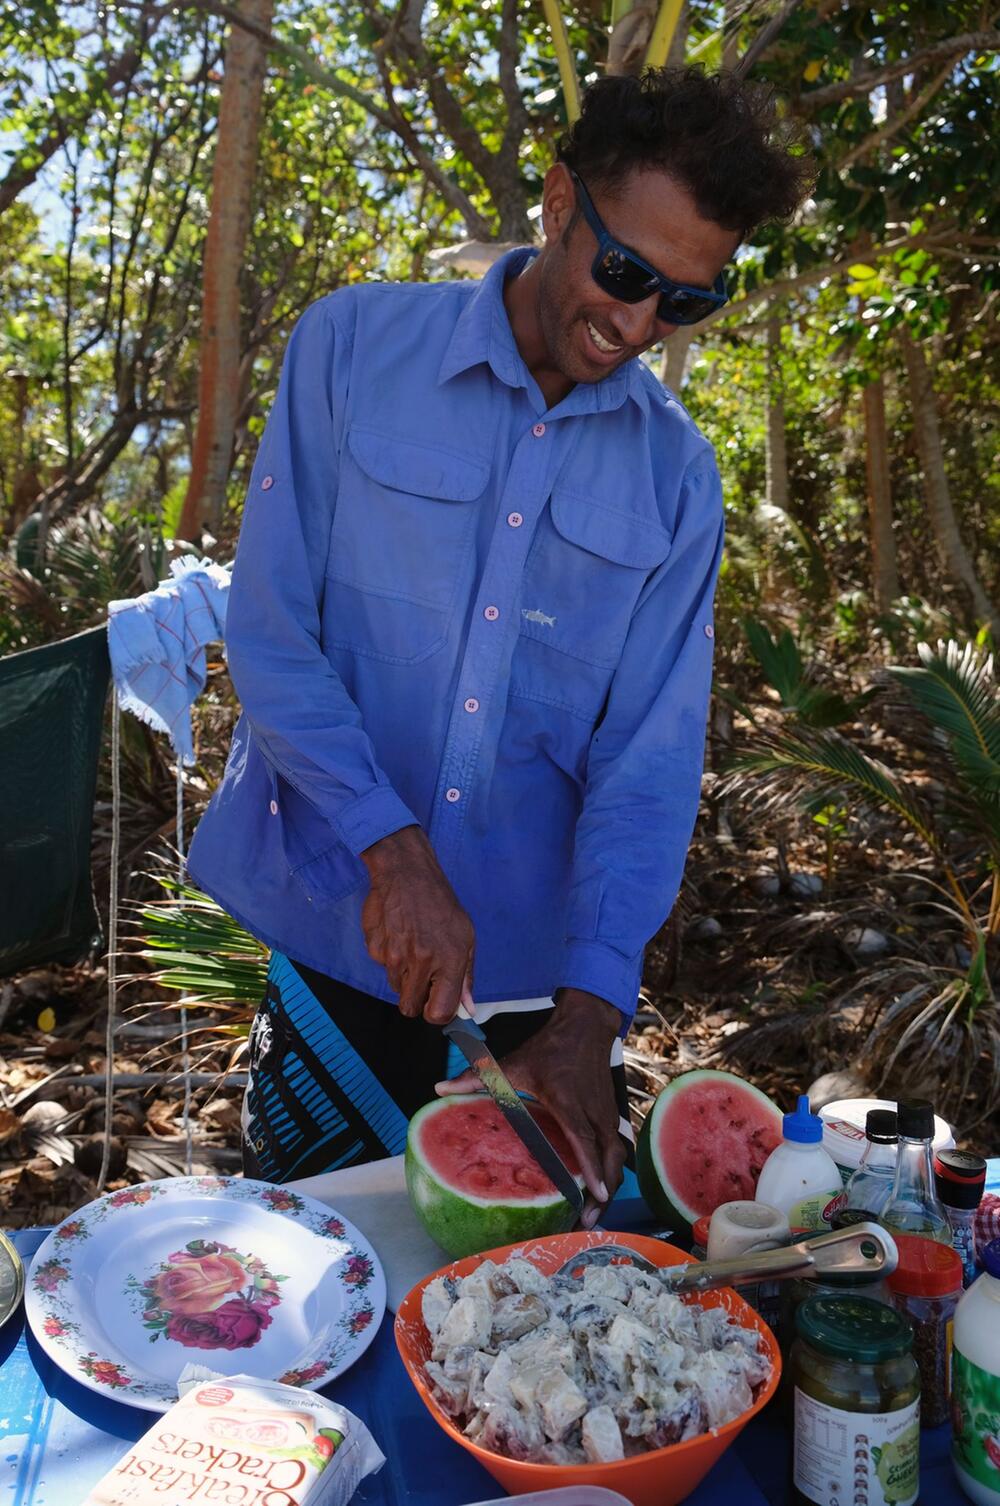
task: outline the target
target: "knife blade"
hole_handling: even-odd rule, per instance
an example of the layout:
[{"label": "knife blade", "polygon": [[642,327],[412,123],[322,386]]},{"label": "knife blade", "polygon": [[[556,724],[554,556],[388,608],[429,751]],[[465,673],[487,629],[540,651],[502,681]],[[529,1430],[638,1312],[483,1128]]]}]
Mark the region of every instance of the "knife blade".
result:
[{"label": "knife blade", "polygon": [[498,1108],[536,1162],[574,1210],[578,1221],[583,1210],[583,1195],[577,1182],[501,1069],[487,1046],[483,1029],[470,1017],[463,1004],[455,1017],[444,1026],[445,1034],[454,1041]]}]

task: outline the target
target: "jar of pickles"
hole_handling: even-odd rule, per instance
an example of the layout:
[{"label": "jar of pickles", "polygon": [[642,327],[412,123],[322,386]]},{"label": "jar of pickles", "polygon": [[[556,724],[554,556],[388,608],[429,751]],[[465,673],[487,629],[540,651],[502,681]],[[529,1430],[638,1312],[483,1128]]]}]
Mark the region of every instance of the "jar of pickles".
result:
[{"label": "jar of pickles", "polygon": [[919,1373],[912,1352],[912,1329],[902,1315],[890,1307],[862,1296],[811,1297],[799,1306],[795,1317],[797,1336],[791,1350],[790,1368],[794,1397],[793,1500],[799,1506],[914,1506],[919,1490]]},{"label": "jar of pickles", "polygon": [[[811,1297],[822,1296],[834,1297],[861,1296],[892,1306],[893,1300],[889,1287],[879,1273],[862,1272],[849,1274],[830,1272],[821,1277],[803,1276],[788,1278],[780,1283],[780,1305],[777,1333],[783,1357],[787,1359],[796,1335],[796,1314],[800,1305]],[[857,1217],[853,1210],[844,1210],[843,1214],[834,1215],[839,1227],[846,1227],[852,1223],[869,1221]]]}]

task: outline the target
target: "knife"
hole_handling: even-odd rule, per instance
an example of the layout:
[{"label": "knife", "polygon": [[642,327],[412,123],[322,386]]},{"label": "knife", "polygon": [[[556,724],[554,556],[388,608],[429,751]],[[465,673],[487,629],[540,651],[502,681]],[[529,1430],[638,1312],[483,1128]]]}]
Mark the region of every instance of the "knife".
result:
[{"label": "knife", "polygon": [[445,1034],[453,1040],[478,1076],[487,1092],[533,1158],[573,1209],[578,1222],[583,1209],[583,1195],[578,1183],[504,1074],[487,1046],[484,1033],[463,1004],[456,1015],[444,1027]]}]

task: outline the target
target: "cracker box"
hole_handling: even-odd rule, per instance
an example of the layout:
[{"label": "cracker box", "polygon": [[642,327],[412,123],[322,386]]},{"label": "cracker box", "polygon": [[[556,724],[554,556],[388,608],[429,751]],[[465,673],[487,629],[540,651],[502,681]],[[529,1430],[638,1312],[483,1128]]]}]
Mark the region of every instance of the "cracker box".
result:
[{"label": "cracker box", "polygon": [[346,1506],[363,1477],[381,1467],[385,1460],[364,1423],[347,1410],[315,1392],[240,1375],[180,1384],[181,1397],[123,1456],[86,1497],[85,1506],[211,1506]]}]

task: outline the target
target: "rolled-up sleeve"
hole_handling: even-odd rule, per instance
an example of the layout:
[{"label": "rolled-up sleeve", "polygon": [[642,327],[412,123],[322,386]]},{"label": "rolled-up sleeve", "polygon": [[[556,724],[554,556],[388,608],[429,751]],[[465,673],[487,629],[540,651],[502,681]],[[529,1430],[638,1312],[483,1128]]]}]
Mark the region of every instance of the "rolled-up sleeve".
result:
[{"label": "rolled-up sleeve", "polygon": [[591,742],[584,804],[577,823],[566,942],[559,984],[593,993],[619,1008],[626,1030],[636,1005],[645,946],[668,916],[677,897],[699,804],[713,655],[713,599],[723,543],[723,510],[718,472],[713,459],[702,454],[684,475],[671,553],[648,582],[637,606],[603,719]]},{"label": "rolled-up sleeve", "polygon": [[347,307],[339,294],[312,304],[297,322],[288,344],[277,393],[257,455],[246,500],[227,613],[226,643],[231,677],[261,754],[314,808],[353,853],[358,854],[384,836],[417,821],[379,766],[358,709],[320,645],[323,586],[338,479],[341,400],[349,379],[351,344],[348,322],[333,306]]}]

